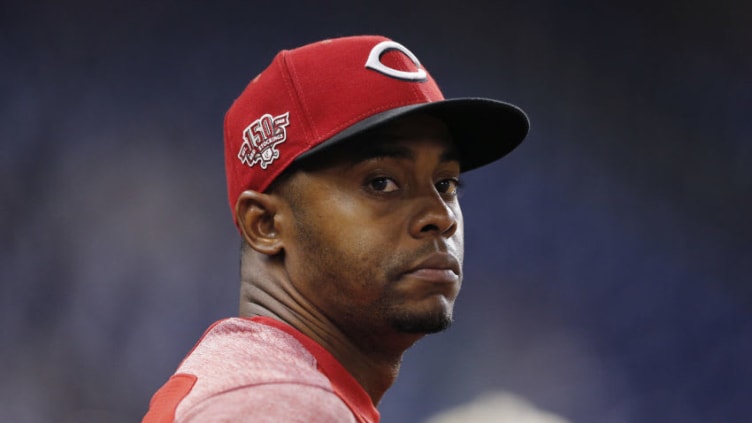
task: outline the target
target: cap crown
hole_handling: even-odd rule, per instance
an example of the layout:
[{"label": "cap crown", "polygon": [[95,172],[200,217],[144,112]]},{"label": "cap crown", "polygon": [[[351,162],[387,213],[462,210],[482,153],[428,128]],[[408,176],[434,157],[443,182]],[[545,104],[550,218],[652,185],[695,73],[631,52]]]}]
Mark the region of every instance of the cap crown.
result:
[{"label": "cap crown", "polygon": [[249,83],[227,112],[224,125],[225,155],[229,201],[235,222],[235,201],[244,190],[264,191],[274,179],[300,155],[360,121],[376,114],[399,107],[444,100],[443,96],[436,83],[411,52],[401,45],[381,36],[355,36],[321,41],[295,49],[280,51],[267,68]]}]

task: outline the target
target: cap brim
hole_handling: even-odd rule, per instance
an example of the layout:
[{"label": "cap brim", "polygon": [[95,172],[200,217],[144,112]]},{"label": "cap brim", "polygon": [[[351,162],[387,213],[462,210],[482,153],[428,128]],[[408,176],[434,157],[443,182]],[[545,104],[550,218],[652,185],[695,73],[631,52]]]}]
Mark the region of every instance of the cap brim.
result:
[{"label": "cap brim", "polygon": [[311,156],[340,143],[349,138],[387,123],[401,117],[416,113],[425,113],[438,118],[446,124],[455,142],[459,152],[461,170],[465,172],[483,166],[501,158],[513,150],[523,141],[529,130],[529,121],[525,113],[518,107],[508,103],[484,98],[460,98],[400,107],[382,112],[358,122],[300,155],[296,160],[300,160]]}]

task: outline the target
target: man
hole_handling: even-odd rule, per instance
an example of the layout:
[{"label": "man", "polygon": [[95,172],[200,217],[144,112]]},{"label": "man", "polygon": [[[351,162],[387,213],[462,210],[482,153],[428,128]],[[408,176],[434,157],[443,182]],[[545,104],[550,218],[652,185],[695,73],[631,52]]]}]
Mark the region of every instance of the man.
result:
[{"label": "man", "polygon": [[486,99],[444,99],[438,86],[410,50],[381,36],[360,36],[327,40],[277,54],[270,66],[250,82],[225,117],[225,156],[230,208],[242,238],[240,316],[213,324],[171,378],[154,396],[144,422],[378,422],[377,404],[398,375],[402,353],[424,335],[443,330],[451,323],[453,304],[462,283],[463,221],[457,195],[460,173],[489,163],[507,154],[521,142],[529,129],[526,115],[513,105]]}]

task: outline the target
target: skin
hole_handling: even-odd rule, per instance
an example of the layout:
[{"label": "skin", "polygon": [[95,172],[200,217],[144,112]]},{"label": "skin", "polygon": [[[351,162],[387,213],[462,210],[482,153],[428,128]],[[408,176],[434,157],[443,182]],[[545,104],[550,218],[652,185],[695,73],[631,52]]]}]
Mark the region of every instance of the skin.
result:
[{"label": "skin", "polygon": [[268,316],[284,321],[316,341],[334,355],[362,385],[376,405],[397,377],[403,353],[424,335],[445,329],[451,323],[453,306],[461,285],[463,252],[463,220],[457,194],[460,169],[447,128],[436,118],[418,115],[397,120],[377,131],[316,155],[263,193],[247,190],[238,198],[236,209],[239,225],[247,246],[242,250],[240,315],[245,316]]}]

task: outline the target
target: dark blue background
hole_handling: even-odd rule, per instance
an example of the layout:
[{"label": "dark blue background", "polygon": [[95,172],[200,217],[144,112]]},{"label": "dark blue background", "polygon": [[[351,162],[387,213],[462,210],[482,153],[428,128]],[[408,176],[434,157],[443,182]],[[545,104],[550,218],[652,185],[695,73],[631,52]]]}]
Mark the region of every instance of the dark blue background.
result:
[{"label": "dark blue background", "polygon": [[246,83],[269,63],[276,51],[329,37],[366,33],[382,33],[410,47],[437,80],[447,96],[483,96],[512,101],[532,117],[532,133],[519,149],[499,163],[468,174],[462,199],[466,220],[466,275],[453,329],[425,339],[406,354],[401,376],[380,405],[384,422],[419,422],[438,411],[470,400],[487,391],[510,391],[574,422],[752,422],[752,70],[752,6],[743,2],[560,2],[549,0],[522,2],[393,2],[81,1],[3,2],[0,6],[0,319],[0,422],[137,422],[151,397],[210,322],[237,313],[239,241],[227,208],[223,168],[222,117]]}]

